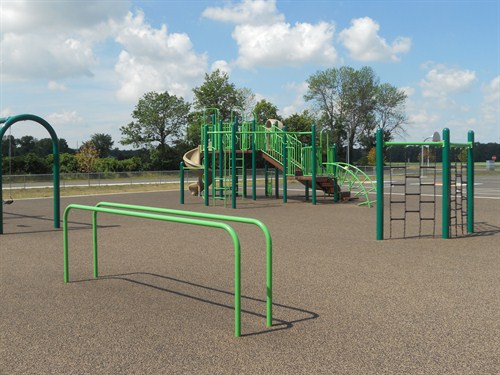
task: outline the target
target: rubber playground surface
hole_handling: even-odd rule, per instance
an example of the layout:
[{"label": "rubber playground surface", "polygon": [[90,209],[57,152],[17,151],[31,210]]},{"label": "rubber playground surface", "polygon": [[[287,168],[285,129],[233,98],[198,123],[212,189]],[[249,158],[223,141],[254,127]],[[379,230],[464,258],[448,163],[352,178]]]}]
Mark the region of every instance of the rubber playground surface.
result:
[{"label": "rubber playground surface", "polygon": [[265,327],[266,302],[265,243],[259,228],[230,222],[240,237],[242,258],[242,337],[234,338],[234,261],[232,241],[223,230],[99,213],[99,279],[92,277],[92,233],[90,212],[72,211],[69,218],[70,283],[63,283],[63,230],[53,228],[52,199],[19,200],[4,208],[4,235],[0,235],[0,374],[495,374],[500,372],[500,199],[475,199],[475,234],[447,240],[440,239],[440,222],[433,237],[376,241],[375,208],[359,207],[353,202],[334,204],[319,193],[316,207],[297,196],[289,196],[288,203],[260,196],[257,201],[238,199],[238,209],[204,206],[202,199],[186,194],[186,204],[181,207],[177,191],[159,192],[61,198],[62,209],[71,203],[94,205],[100,200],[257,218],[268,226],[273,240],[273,327]]}]

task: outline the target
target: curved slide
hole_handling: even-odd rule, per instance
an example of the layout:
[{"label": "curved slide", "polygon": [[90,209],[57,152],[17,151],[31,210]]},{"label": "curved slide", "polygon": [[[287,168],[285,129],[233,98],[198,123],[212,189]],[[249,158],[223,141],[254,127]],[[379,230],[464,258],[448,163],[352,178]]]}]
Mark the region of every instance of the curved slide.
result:
[{"label": "curved slide", "polygon": [[[202,164],[201,151],[201,146],[199,146],[185,153],[183,157],[183,161],[187,169],[192,170],[195,175],[198,176],[198,181],[194,183],[190,183],[188,187],[192,195],[197,195],[204,190],[204,185],[203,176],[204,172],[204,168]],[[209,186],[211,183],[211,173],[209,173]]]}]

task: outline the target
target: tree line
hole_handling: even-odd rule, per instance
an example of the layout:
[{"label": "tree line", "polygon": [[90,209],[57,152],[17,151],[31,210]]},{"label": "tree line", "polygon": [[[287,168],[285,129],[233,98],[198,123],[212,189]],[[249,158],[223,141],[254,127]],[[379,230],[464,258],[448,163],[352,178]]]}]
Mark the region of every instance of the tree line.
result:
[{"label": "tree line", "polygon": [[[71,149],[63,138],[59,140],[61,173],[84,172],[111,172],[157,170],[177,170],[184,153],[200,144],[201,128],[205,108],[217,108],[223,121],[230,121],[235,114],[251,121],[255,115],[257,123],[262,125],[268,118],[282,120],[288,131],[304,132],[310,130],[313,123],[330,142],[336,144],[340,160],[347,161],[353,164],[373,164],[376,128],[383,128],[384,140],[389,141],[397,135],[404,135],[408,119],[405,113],[406,94],[389,83],[381,83],[371,67],[363,67],[358,70],[350,67],[328,68],[311,75],[307,80],[308,87],[304,99],[311,108],[284,118],[278,114],[278,107],[266,99],[256,100],[256,96],[249,88],[238,88],[230,81],[228,73],[218,70],[205,74],[205,80],[200,86],[193,89],[194,98],[192,103],[167,92],[147,92],[140,98],[131,115],[133,121],[120,127],[122,137],[119,142],[122,146],[131,146],[133,150],[121,150],[115,146],[110,134],[95,133],[77,149]],[[51,173],[53,159],[52,152],[52,142],[50,138],[38,139],[28,136],[17,139],[10,135],[2,140],[3,174],[34,174]],[[475,160],[484,161],[499,153],[499,145],[495,143],[483,145],[477,143]],[[396,151],[403,160],[410,153],[419,160],[421,151],[420,146]],[[311,140],[301,135],[301,141],[308,144]]]}]

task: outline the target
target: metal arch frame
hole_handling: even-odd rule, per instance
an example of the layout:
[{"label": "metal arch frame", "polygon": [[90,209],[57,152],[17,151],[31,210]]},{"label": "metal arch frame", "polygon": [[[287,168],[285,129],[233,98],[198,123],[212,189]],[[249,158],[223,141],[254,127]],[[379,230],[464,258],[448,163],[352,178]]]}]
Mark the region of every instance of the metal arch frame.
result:
[{"label": "metal arch frame", "polygon": [[[358,197],[362,194],[365,198],[365,201],[358,204],[359,206],[363,205],[367,205],[369,208],[375,201],[370,201],[368,194],[376,192],[376,186],[367,174],[355,166],[347,163],[341,162],[330,162],[322,164],[335,167],[337,168],[332,168],[335,172],[333,176],[337,181],[338,185],[340,186],[347,180],[349,185],[349,191],[351,191],[352,187],[357,183],[361,189],[355,193],[354,197]],[[367,190],[364,185],[365,182],[369,182],[370,188]],[[361,180],[357,177],[359,173],[365,179]],[[350,176],[352,179],[346,179]],[[342,176],[345,179],[341,179]],[[343,172],[343,175],[340,174]]]},{"label": "metal arch frame", "polygon": [[[38,123],[44,127],[49,133],[51,137],[53,146],[53,186],[54,208],[54,228],[60,228],[60,178],[59,171],[60,167],[59,152],[59,140],[53,128],[47,121],[40,117],[32,114],[22,114],[4,118],[0,118],[0,124],[4,124],[0,129],[0,139],[2,139],[7,130],[14,124],[21,121],[33,121]],[[0,205],[0,234],[3,234],[3,205]],[[0,168],[0,199],[3,199],[2,184],[2,168]],[[2,164],[2,145],[0,141],[0,167]]]}]

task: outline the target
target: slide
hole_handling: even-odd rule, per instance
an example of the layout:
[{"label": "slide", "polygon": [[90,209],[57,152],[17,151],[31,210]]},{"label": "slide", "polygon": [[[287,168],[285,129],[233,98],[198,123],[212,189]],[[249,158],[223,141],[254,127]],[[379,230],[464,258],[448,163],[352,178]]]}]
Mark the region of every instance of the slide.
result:
[{"label": "slide", "polygon": [[[203,178],[204,168],[202,164],[201,151],[201,146],[199,146],[185,153],[183,157],[183,161],[187,169],[192,170],[195,175],[198,176],[198,181],[194,183],[190,183],[188,187],[192,195],[197,195],[203,191],[204,185]],[[209,173],[209,186],[211,183],[211,173]]]}]

